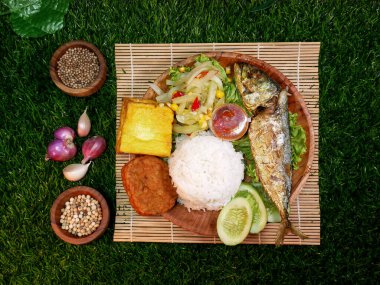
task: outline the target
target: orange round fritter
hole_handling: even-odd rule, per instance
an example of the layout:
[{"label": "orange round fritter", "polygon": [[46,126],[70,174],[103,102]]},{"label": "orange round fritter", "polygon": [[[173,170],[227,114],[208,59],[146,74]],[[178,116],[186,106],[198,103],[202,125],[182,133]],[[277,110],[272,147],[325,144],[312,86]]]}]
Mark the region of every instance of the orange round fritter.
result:
[{"label": "orange round fritter", "polygon": [[154,156],[139,156],[124,165],[121,172],[122,176],[123,185],[129,197],[130,203],[137,213],[141,215],[159,215],[171,209],[175,204],[178,196],[169,175],[168,165],[162,160]]}]

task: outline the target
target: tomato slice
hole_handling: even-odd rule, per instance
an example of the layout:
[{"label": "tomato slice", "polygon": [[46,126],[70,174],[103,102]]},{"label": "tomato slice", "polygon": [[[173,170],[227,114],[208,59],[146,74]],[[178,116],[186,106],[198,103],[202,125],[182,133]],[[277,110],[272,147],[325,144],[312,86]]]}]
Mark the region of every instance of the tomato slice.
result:
[{"label": "tomato slice", "polygon": [[181,97],[185,95],[183,92],[179,91],[175,92],[172,96],[172,99],[179,97]]},{"label": "tomato slice", "polygon": [[209,71],[202,71],[204,72],[200,72],[196,77],[198,79],[200,79],[204,77],[208,72]]},{"label": "tomato slice", "polygon": [[193,112],[200,108],[200,102],[198,98],[199,97],[196,97],[192,104],[191,109]]}]

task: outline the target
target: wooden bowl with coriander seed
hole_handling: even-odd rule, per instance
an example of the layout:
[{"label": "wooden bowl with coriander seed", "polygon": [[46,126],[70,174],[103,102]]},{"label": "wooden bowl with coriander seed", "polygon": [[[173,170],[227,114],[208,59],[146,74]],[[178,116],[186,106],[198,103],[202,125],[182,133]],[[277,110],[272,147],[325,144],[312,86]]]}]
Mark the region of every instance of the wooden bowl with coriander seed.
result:
[{"label": "wooden bowl with coriander seed", "polygon": [[104,197],[96,190],[90,187],[84,186],[78,186],[69,189],[63,192],[57,197],[52,206],[50,213],[51,226],[56,235],[65,242],[76,245],[82,245],[87,244],[101,237],[108,228],[110,217],[110,212],[109,207]]},{"label": "wooden bowl with coriander seed", "polygon": [[107,67],[104,57],[97,47],[90,43],[82,40],[77,40],[66,43],[59,47],[54,53],[50,62],[50,75],[53,81],[58,88],[65,93],[71,96],[80,97],[87,97],[97,92],[103,85],[106,79]]}]

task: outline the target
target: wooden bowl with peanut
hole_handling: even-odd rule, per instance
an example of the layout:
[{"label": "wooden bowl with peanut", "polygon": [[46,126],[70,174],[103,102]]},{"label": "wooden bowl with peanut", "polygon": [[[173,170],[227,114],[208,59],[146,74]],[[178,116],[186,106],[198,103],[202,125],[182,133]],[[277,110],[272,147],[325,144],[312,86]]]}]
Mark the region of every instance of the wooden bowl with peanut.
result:
[{"label": "wooden bowl with peanut", "polygon": [[110,212],[108,204],[102,194],[93,188],[85,186],[78,186],[69,189],[63,192],[57,197],[52,206],[50,213],[51,226],[56,235],[65,242],[76,245],[82,245],[87,244],[101,237],[108,228],[110,217]]}]

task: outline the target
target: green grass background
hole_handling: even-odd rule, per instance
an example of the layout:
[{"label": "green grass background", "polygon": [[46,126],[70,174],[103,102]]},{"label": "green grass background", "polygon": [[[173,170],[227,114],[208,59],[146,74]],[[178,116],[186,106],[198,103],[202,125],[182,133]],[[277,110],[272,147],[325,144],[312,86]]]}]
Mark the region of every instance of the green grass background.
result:
[{"label": "green grass background", "polygon": [[[65,18],[65,27],[53,35],[35,39],[21,38],[11,30],[9,15],[0,16],[0,276],[0,284],[77,284],[176,283],[237,284],[255,282],[266,284],[301,283],[313,284],[328,283],[352,283],[369,284],[380,278],[379,249],[379,148],[380,111],[379,88],[380,70],[379,66],[380,6],[377,1],[143,1],[73,1]],[[101,239],[87,246],[74,246],[66,244],[57,238],[50,227],[49,210],[56,197],[64,190],[75,185],[88,185],[100,190],[106,197],[115,213],[115,154],[116,84],[114,54],[114,43],[241,42],[274,42],[280,41],[321,41],[321,48],[319,68],[320,82],[320,170],[321,246],[241,246],[138,243],[113,243],[113,220],[109,229]],[[74,39],[83,39],[94,43],[105,55],[109,68],[107,80],[101,91],[92,97],[79,99],[65,95],[56,88],[49,77],[48,66],[51,55],[60,45]],[[62,177],[62,168],[69,163],[44,162],[44,156],[47,144],[53,139],[53,130],[62,125],[74,126],[87,105],[93,125],[90,135],[100,134],[106,138],[109,146],[105,154],[94,163],[84,180],[71,184]],[[265,9],[257,9],[265,2],[271,4]],[[0,4],[0,13],[8,9]],[[81,146],[83,138],[76,141]]]}]

